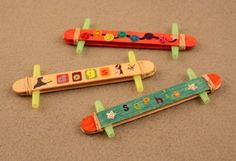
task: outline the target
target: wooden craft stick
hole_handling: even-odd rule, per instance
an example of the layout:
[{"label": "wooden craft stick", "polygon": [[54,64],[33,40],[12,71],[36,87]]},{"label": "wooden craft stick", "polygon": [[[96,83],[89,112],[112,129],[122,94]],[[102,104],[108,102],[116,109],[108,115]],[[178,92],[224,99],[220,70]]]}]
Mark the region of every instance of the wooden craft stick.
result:
[{"label": "wooden craft stick", "polygon": [[157,92],[152,93],[148,95],[132,100],[110,108],[104,109],[100,103],[96,101],[96,107],[100,107],[98,111],[94,112],[90,115],[83,118],[80,125],[82,131],[87,134],[92,134],[100,132],[106,130],[109,137],[115,136],[114,131],[112,128],[117,126],[137,119],[151,114],[174,106],[176,105],[198,97],[203,93],[210,93],[218,89],[221,85],[221,81],[220,77],[216,74],[208,74],[198,77]]},{"label": "wooden craft stick", "polygon": [[[177,48],[180,50],[184,50],[189,49],[195,46],[196,42],[195,38],[190,35],[180,34],[178,32],[178,28],[177,24],[173,24],[172,28],[172,32],[171,34],[155,32],[140,32],[116,30],[102,30],[85,28],[79,29],[78,28],[72,29],[68,29],[64,34],[64,39],[67,44],[74,45],[78,45],[78,42],[85,42],[85,45],[92,46],[101,46],[114,47],[135,48],[158,49],[167,49],[173,51],[172,47],[175,47],[175,52],[173,56],[174,60],[178,57]],[[76,50],[79,52],[83,52],[80,46],[80,50]]]},{"label": "wooden craft stick", "polygon": [[152,76],[155,72],[155,67],[153,63],[149,61],[143,61],[139,61],[130,63],[124,63],[92,68],[78,70],[66,72],[52,74],[46,75],[42,75],[38,77],[27,77],[16,81],[13,85],[13,91],[20,95],[31,95],[35,91],[40,91],[40,93],[44,93],[69,89],[79,88],[92,86],[106,84],[121,82],[132,80],[134,76],[140,75],[142,79]]}]

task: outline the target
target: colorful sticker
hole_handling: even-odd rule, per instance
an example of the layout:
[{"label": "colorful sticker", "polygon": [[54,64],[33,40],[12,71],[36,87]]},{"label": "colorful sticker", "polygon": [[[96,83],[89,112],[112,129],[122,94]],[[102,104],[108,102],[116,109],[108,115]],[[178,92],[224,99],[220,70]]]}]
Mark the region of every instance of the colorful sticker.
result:
[{"label": "colorful sticker", "polygon": [[37,82],[34,86],[34,89],[45,85],[53,81],[43,82],[42,79],[43,81],[43,77],[39,77],[38,79],[37,77]]},{"label": "colorful sticker", "polygon": [[107,34],[104,36],[104,40],[107,41],[112,41],[114,39],[114,35],[112,34]]},{"label": "colorful sticker", "polygon": [[68,83],[69,81],[69,75],[67,74],[61,74],[57,75],[57,84],[59,84]]},{"label": "colorful sticker", "polygon": [[124,31],[119,31],[118,33],[118,37],[123,38],[127,36],[127,33]]},{"label": "colorful sticker", "polygon": [[102,32],[98,30],[96,30],[93,32],[93,36],[101,36],[102,34]]},{"label": "colorful sticker", "polygon": [[138,35],[131,35],[130,38],[131,41],[134,42],[138,41],[140,39]]},{"label": "colorful sticker", "polygon": [[164,102],[162,98],[159,98],[155,97],[155,99],[157,103],[157,104],[162,103]]},{"label": "colorful sticker", "polygon": [[150,102],[150,98],[146,97],[143,99],[144,104],[148,104]]},{"label": "colorful sticker", "polygon": [[173,94],[175,97],[179,97],[180,96],[180,92],[178,91],[174,91]]},{"label": "colorful sticker", "polygon": [[98,76],[97,75],[96,69],[89,69],[85,71],[86,80],[87,79],[94,79]]},{"label": "colorful sticker", "polygon": [[198,88],[197,87],[195,84],[192,84],[188,85],[188,90],[190,90],[194,91]]},{"label": "colorful sticker", "polygon": [[131,65],[132,64],[128,64],[128,66],[127,70],[132,71],[134,71],[135,64]]},{"label": "colorful sticker", "polygon": [[100,75],[103,77],[108,76],[110,76],[110,68],[108,67],[103,67],[105,68],[100,68],[99,71],[100,71]]},{"label": "colorful sticker", "polygon": [[107,113],[106,112],[107,119],[114,119],[116,115],[117,114],[112,111],[111,111]]},{"label": "colorful sticker", "polygon": [[81,81],[82,80],[82,76],[81,72],[76,72],[72,73],[72,80],[75,81]]},{"label": "colorful sticker", "polygon": [[116,64],[115,67],[115,74],[119,75],[123,75],[123,72],[121,64]]},{"label": "colorful sticker", "polygon": [[140,110],[141,108],[140,104],[136,103],[132,106],[137,110]]}]

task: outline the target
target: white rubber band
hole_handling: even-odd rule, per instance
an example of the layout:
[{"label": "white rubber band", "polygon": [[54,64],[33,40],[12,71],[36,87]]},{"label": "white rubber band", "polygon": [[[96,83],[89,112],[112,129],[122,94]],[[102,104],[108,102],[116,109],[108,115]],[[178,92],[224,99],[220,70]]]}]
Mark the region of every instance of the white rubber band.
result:
[{"label": "white rubber band", "polygon": [[186,48],[185,39],[185,35],[183,34],[179,34],[179,46],[180,50],[185,50]]},{"label": "white rubber band", "polygon": [[73,39],[73,43],[76,44],[78,43],[78,38],[80,34],[80,29],[78,28],[76,28],[74,34]]}]

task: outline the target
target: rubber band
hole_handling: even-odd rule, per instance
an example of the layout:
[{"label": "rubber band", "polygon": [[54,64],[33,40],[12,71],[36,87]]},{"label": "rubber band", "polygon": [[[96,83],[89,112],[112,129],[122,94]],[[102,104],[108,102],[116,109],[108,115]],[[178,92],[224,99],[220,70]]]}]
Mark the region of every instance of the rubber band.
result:
[{"label": "rubber band", "polygon": [[185,38],[185,34],[179,34],[179,46],[181,50],[185,50],[186,48]]},{"label": "rubber band", "polygon": [[98,131],[102,131],[102,129],[96,114],[94,111],[94,115],[93,113],[94,117],[94,119],[96,128]]},{"label": "rubber band", "polygon": [[78,28],[76,28],[74,34],[73,39],[73,43],[76,44],[78,43],[78,38],[80,34],[80,29]]},{"label": "rubber band", "polygon": [[27,95],[32,95],[32,90],[30,80],[29,76],[28,78],[27,76],[26,81],[25,87]]},{"label": "rubber band", "polygon": [[138,67],[140,72],[141,72],[140,76],[143,78],[145,74],[144,74],[143,70],[140,69],[142,69],[140,63],[139,65],[138,61],[136,61],[135,64],[137,64]]},{"label": "rubber band", "polygon": [[207,81],[208,85],[210,88],[211,92],[213,92],[217,89],[216,88],[215,86],[207,75],[203,75],[202,77]]}]

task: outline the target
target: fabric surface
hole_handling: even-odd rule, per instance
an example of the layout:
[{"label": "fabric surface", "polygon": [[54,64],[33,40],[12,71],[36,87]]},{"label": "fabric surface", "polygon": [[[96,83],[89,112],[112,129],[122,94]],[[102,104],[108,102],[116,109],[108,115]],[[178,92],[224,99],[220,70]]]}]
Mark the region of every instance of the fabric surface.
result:
[{"label": "fabric surface", "polygon": [[[235,94],[236,75],[235,58],[235,35],[236,1],[232,0],[225,1],[207,0],[192,1],[168,0],[147,0],[143,1],[131,0],[121,0],[117,1],[105,0],[96,1],[92,0],[73,0],[69,1],[45,0],[40,1],[28,0],[23,1],[1,0],[0,5],[0,72],[1,76],[0,89],[0,161],[7,161],[92,161],[99,160],[108,161],[154,161],[196,161],[232,161],[236,159],[236,112],[235,107],[236,103]],[[171,23],[178,22],[181,33],[190,34],[196,37],[198,42],[194,49],[181,52],[179,60],[175,61],[171,59],[170,51],[160,50],[134,49],[138,60],[150,60],[154,62],[157,68],[157,72],[154,76],[143,81],[145,89],[144,93],[138,94],[135,89],[134,82],[127,82],[45,94],[41,94],[41,104],[39,110],[32,110],[31,105],[31,97],[19,97],[12,91],[11,87],[14,81],[32,75],[33,65],[37,63],[41,65],[43,75],[47,74],[119,63],[128,62],[128,49],[100,47],[85,47],[83,56],[75,56],[75,46],[69,46],[63,42],[63,32],[69,28],[80,27],[86,17],[91,18],[93,28],[112,30],[155,32],[162,32],[167,33],[171,31]],[[187,80],[186,69],[190,66],[200,75],[207,73],[218,73],[222,78],[222,87],[210,96],[211,104],[205,105],[198,99],[192,100],[172,108],[115,128],[116,137],[112,139],[108,138],[105,133],[93,135],[84,135],[79,128],[79,121],[85,116],[95,111],[94,103],[97,99],[102,101],[105,107],[110,107],[135,98],[182,82]]]}]

